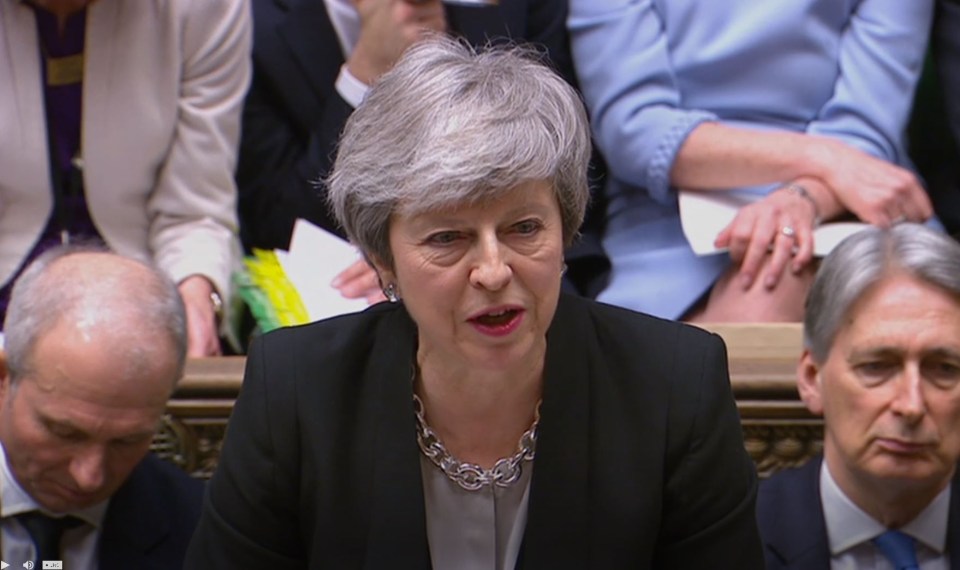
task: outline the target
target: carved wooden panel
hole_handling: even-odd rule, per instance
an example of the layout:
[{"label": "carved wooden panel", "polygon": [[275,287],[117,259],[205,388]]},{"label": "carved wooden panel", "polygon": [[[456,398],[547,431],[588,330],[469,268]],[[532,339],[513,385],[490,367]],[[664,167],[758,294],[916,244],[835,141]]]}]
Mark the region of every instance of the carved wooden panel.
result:
[{"label": "carved wooden panel", "polygon": [[240,391],[245,360],[241,356],[190,360],[185,375],[169,404],[160,429],[154,439],[152,448],[154,452],[196,477],[208,479],[216,467],[228,420],[235,400]]},{"label": "carved wooden panel", "polygon": [[162,427],[154,439],[152,450],[161,457],[173,463],[195,477],[208,479],[216,468],[228,419],[219,417],[207,418],[180,418],[168,414],[164,419]]},{"label": "carved wooden panel", "polygon": [[782,424],[762,422],[744,422],[744,445],[756,465],[758,473],[761,477],[766,477],[782,469],[796,467],[804,463],[822,450],[822,423],[790,423]]}]

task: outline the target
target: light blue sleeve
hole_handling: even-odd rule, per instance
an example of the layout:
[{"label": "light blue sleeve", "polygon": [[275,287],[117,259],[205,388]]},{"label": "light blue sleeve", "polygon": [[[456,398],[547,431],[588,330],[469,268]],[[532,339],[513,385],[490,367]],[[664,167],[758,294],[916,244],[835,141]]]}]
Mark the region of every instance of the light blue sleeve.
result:
[{"label": "light blue sleeve", "polygon": [[645,188],[654,199],[667,201],[670,189],[669,174],[679,147],[697,124],[717,118],[709,112],[683,109],[670,61],[661,17],[651,0],[571,0],[568,24],[571,34],[572,51],[581,89],[590,112],[595,139],[615,177],[632,185]]},{"label": "light blue sleeve", "polygon": [[864,0],[859,3],[841,40],[839,58],[839,72],[834,93],[808,127],[808,133],[833,137],[875,156],[900,164],[909,163],[900,144],[912,107],[914,91],[923,67],[934,9],[933,0]]}]

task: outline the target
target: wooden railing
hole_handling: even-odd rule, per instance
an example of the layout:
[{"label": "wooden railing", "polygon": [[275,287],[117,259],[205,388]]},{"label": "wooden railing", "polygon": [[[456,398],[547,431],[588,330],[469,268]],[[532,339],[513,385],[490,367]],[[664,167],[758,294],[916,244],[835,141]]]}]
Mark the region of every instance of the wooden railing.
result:
[{"label": "wooden railing", "polygon": [[799,398],[796,387],[796,369],[802,346],[802,326],[798,324],[712,325],[705,327],[721,335],[727,344],[732,388],[740,412],[746,449],[754,460],[761,476],[766,476],[780,469],[799,465],[822,449],[823,426],[822,419],[810,413]]},{"label": "wooden railing", "polygon": [[[795,385],[795,370],[801,347],[801,329],[799,324],[752,324],[748,325],[711,325],[705,327],[721,335],[727,342],[732,386],[741,416],[746,449],[754,460],[761,475],[765,476],[782,468],[799,464],[821,449],[822,421],[808,412],[798,397]],[[208,478],[215,468],[227,421],[241,385],[244,363],[243,356],[190,360],[185,376],[169,404],[163,427],[154,440],[154,451],[197,477]]]}]

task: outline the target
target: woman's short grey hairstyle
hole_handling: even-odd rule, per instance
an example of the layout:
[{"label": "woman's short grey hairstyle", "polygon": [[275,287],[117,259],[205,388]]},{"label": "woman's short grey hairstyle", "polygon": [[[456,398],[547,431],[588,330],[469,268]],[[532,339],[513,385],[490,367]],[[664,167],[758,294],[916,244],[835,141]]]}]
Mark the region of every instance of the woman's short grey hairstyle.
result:
[{"label": "woman's short grey hairstyle", "polygon": [[804,342],[816,362],[822,363],[826,360],[839,329],[855,303],[884,278],[897,273],[904,273],[937,287],[960,299],[960,245],[949,236],[919,224],[904,223],[887,230],[871,227],[845,239],[823,261],[807,298],[804,328]]},{"label": "woman's short grey hairstyle", "polygon": [[553,184],[560,206],[566,245],[576,237],[589,197],[587,170],[591,149],[587,116],[578,93],[542,61],[544,56],[531,48],[517,46],[474,49],[461,42],[436,35],[411,47],[391,70],[377,82],[347,122],[332,172],[326,182],[330,206],[349,237],[367,256],[393,267],[389,243],[389,224],[392,213],[414,215],[434,209],[483,202],[526,181],[545,180]]},{"label": "woman's short grey hairstyle", "polygon": [[[102,303],[130,318],[116,326],[128,326],[130,322],[143,323],[143,329],[159,331],[167,336],[172,344],[177,364],[176,380],[181,377],[186,357],[187,337],[185,309],[176,285],[157,269],[143,262],[128,260],[143,266],[146,271],[120,280],[112,276],[93,276],[89,279],[65,279],[53,269],[57,263],[71,256],[84,253],[111,254],[107,249],[94,245],[74,245],[59,247],[46,251],[28,266],[14,284],[4,324],[4,344],[10,381],[15,382],[32,370],[32,357],[36,342],[64,318],[70,318],[85,306],[98,306]],[[144,346],[145,351],[154,346]]]}]

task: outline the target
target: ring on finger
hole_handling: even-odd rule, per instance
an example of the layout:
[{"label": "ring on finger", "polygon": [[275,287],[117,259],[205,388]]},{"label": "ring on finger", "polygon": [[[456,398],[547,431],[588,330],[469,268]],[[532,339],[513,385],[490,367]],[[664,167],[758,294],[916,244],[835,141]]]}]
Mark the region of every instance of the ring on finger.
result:
[{"label": "ring on finger", "polygon": [[780,234],[788,238],[793,239],[796,237],[796,232],[793,226],[785,225],[780,228]]},{"label": "ring on finger", "polygon": [[891,220],[891,224],[893,225],[897,225],[906,221],[906,217],[902,214],[895,217]]}]

